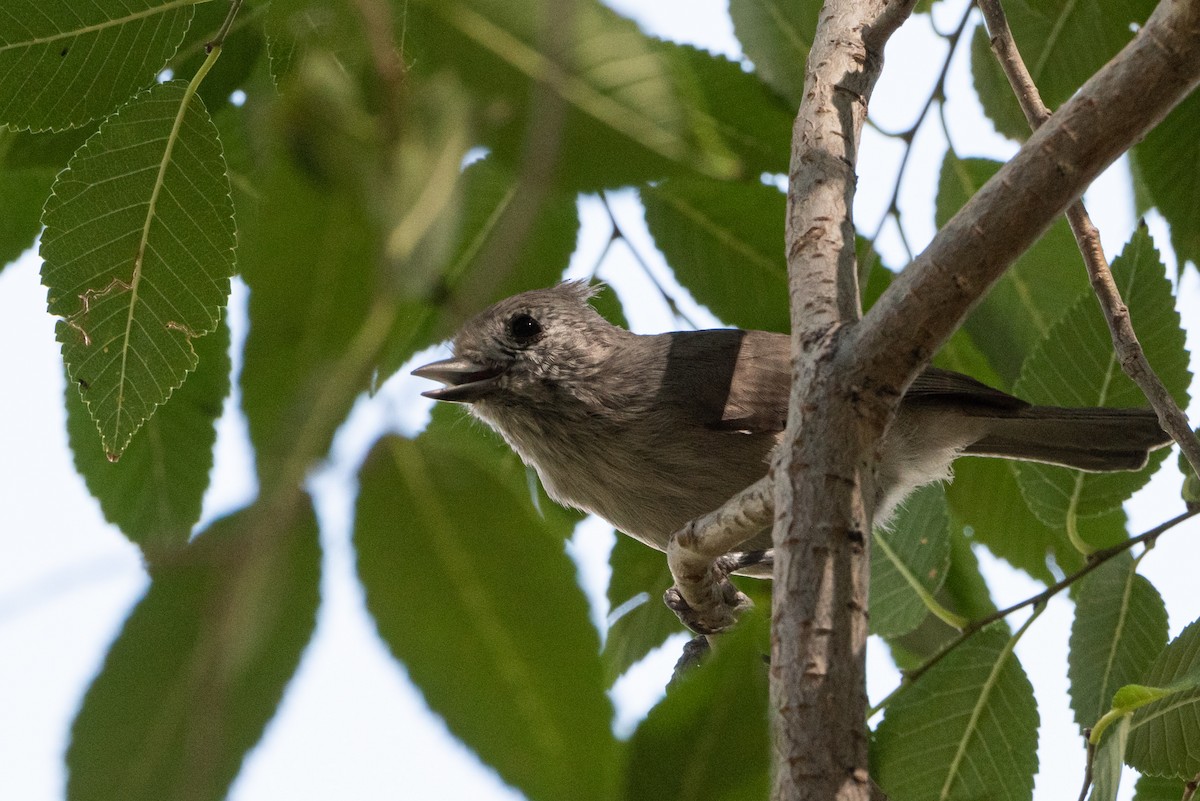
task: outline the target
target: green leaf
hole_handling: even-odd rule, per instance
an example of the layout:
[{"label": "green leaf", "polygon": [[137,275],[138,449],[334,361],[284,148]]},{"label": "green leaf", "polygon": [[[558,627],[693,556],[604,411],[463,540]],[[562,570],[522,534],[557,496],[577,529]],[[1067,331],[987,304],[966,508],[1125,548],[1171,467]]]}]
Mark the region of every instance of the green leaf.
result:
[{"label": "green leaf", "polygon": [[358,393],[366,389],[369,375],[360,370],[344,380],[331,381],[331,373],[363,326],[371,304],[379,244],[379,230],[348,193],[322,190],[282,165],[276,165],[256,181],[262,203],[246,222],[240,261],[243,276],[251,290],[249,304],[250,325],[241,377],[243,404],[256,453],[258,473],[263,486],[280,478],[286,461],[298,454],[307,461],[322,456]]},{"label": "green leaf", "polygon": [[790,329],[784,243],[785,197],[777,188],[759,183],[733,183],[701,178],[679,178],[641,187],[647,226],[680,282],[722,321],[744,328],[786,332]]},{"label": "green leaf", "polygon": [[192,17],[194,0],[95,0],[85,3],[68,0],[6,0],[0,11],[0,123],[19,129],[43,130],[76,127],[106,114],[129,98],[135,91],[149,84],[179,45]]},{"label": "green leaf", "polygon": [[41,245],[43,283],[48,287],[48,311],[62,318],[55,328],[71,380],[91,387],[84,399],[110,458],[119,458],[134,434],[198,364],[193,341],[216,329],[234,267],[235,235],[232,202],[217,132],[202,103],[179,83],[167,83],[145,91],[108,118],[76,154],[56,180],[42,219],[46,226]]},{"label": "green leaf", "polygon": [[[557,18],[553,0],[540,0],[516,5],[498,0],[426,0],[408,6],[405,23],[406,42],[417,69],[429,72],[449,66],[479,95],[477,107],[488,111],[479,122],[487,126],[483,142],[509,163],[519,163],[528,147],[556,149],[561,154],[557,177],[566,186],[585,189],[611,187],[661,177],[671,171],[694,171],[722,178],[736,174],[738,164],[721,142],[713,121],[703,110],[702,95],[685,65],[668,50],[644,35],[632,21],[621,17],[595,0],[573,3],[569,15]],[[547,19],[559,20],[553,37],[541,35]],[[563,111],[562,121],[544,122],[558,107]]]},{"label": "green leaf", "polygon": [[1068,658],[1071,704],[1080,728],[1092,727],[1111,706],[1121,706],[1114,697],[1115,690],[1140,679],[1167,642],[1167,612],[1161,597],[1150,582],[1136,573],[1133,560],[1127,557],[1115,559],[1094,571],[1080,583],[1071,633]]},{"label": "green leaf", "polygon": [[1142,206],[1146,200],[1159,210],[1170,226],[1171,240],[1180,268],[1189,260],[1195,265],[1200,265],[1200,220],[1196,214],[1197,200],[1200,196],[1200,141],[1192,134],[1200,128],[1200,95],[1194,94],[1181,103],[1133,149],[1131,164],[1139,185],[1143,192],[1138,194]]},{"label": "green leaf", "polygon": [[612,710],[605,692],[598,637],[563,545],[574,519],[556,506],[543,505],[544,518],[532,510],[523,473],[494,466],[496,444],[480,437],[442,436],[447,426],[433,425],[416,441],[387,437],[375,446],[362,468],[355,527],[359,575],[365,588],[367,605],[385,642],[450,730],[509,782],[533,799],[607,799],[613,796],[618,751],[610,729]]},{"label": "green leaf", "polygon": [[515,217],[527,209],[518,175],[499,160],[491,157],[473,163],[462,172],[460,196],[463,205],[458,237],[447,259],[440,265],[439,292],[431,301],[407,304],[401,316],[405,324],[395,330],[380,368],[381,379],[393,374],[413,353],[453,334],[470,315],[499,300],[522,291],[557,284],[575,248],[580,226],[575,194],[551,190],[545,194],[519,246],[519,256],[505,274],[498,269],[497,260],[505,252],[514,252]]},{"label": "green leaf", "polygon": [[0,268],[19,257],[24,251],[32,246],[41,227],[41,209],[53,183],[55,172],[46,168],[18,169],[0,166]]},{"label": "green leaf", "polygon": [[[1063,527],[1050,527],[1033,514],[1021,493],[1012,461],[987,458],[966,458],[956,461],[954,481],[948,491],[950,507],[957,521],[969,529],[971,541],[984,545],[995,555],[1047,585],[1055,580],[1049,559],[1063,572],[1072,572],[1083,566],[1083,557],[1071,544]],[[1078,521],[1078,529],[1083,539],[1095,547],[1114,545],[1127,537],[1125,514],[1120,508],[1107,514]]]},{"label": "green leaf", "polygon": [[348,75],[357,75],[370,55],[363,39],[361,17],[357,17],[353,8],[342,3],[329,3],[322,0],[271,0],[268,6],[265,24],[272,77],[276,86],[286,88],[287,81],[307,58],[317,52],[326,55],[333,54]]},{"label": "green leaf", "polygon": [[723,638],[710,659],[670,686],[666,698],[654,707],[628,743],[625,800],[663,801],[705,799],[755,801],[767,797],[771,764],[767,714],[768,672],[764,657],[769,646],[768,624],[764,613],[757,612],[743,616],[736,630]]},{"label": "green leaf", "polygon": [[[1117,53],[1134,36],[1130,24],[1144,22],[1155,5],[1153,0],[1019,0],[1005,5],[1005,11],[1015,41],[1044,102],[1052,111],[1064,102],[1095,72]],[[980,92],[985,112],[994,121],[1012,113],[1006,111],[1003,93]]]},{"label": "green leaf", "polygon": [[[1182,498],[1189,503],[1200,503],[1200,479],[1187,456],[1181,449],[1177,458],[1178,469],[1184,477],[1184,484],[1182,488]],[[1194,433],[1200,437],[1200,429],[1195,429]]]},{"label": "green leaf", "polygon": [[965,642],[892,702],[874,735],[871,750],[871,775],[893,801],[987,798],[997,801],[1028,801],[1037,769],[1037,729],[1039,721],[1032,687],[1011,649],[1014,643],[1003,626],[990,626]]},{"label": "green leaf", "polygon": [[[964,327],[1005,383],[997,388],[1009,389],[1018,376],[1024,359],[1068,306],[1071,299],[1090,292],[1074,239],[1065,221],[1060,219],[1008,270],[966,320]],[[940,228],[999,168],[1001,163],[982,159],[960,159],[948,152],[942,164],[936,203],[936,223]]]},{"label": "green leaf", "polygon": [[[981,573],[977,559],[960,524],[952,520],[949,529],[949,566],[945,580],[936,599],[945,606],[969,619],[978,619],[997,611]],[[914,669],[934,654],[959,632],[933,615],[927,615],[916,629],[899,637],[891,637],[886,640],[900,669]]]},{"label": "green leaf", "polygon": [[912,585],[915,581],[931,596],[937,593],[945,579],[950,560],[950,538],[944,486],[930,484],[910,496],[886,528],[875,528],[875,546],[871,550],[871,584],[869,617],[872,633],[887,637],[895,637],[909,632],[916,628],[930,611]]},{"label": "green leaf", "polygon": [[81,399],[93,390],[68,384],[66,393],[67,429],[76,467],[100,505],[106,520],[118,526],[129,539],[139,545],[151,564],[188,542],[193,526],[200,517],[202,498],[209,484],[216,435],[215,426],[230,386],[229,328],[221,323],[213,334],[196,342],[199,365],[168,404],[145,425],[141,436],[134,440],[119,463],[111,463],[96,445],[96,432]]},{"label": "green leaf", "polygon": [[714,128],[721,142],[737,158],[736,175],[745,180],[755,180],[765,173],[787,174],[795,108],[781,99],[759,76],[744,70],[738,63],[700,48],[660,40],[658,46],[691,74],[698,95],[693,112]]},{"label": "green leaf", "polygon": [[67,797],[73,801],[218,801],[225,797],[244,759],[270,721],[312,635],[317,612],[320,563],[317,523],[307,501],[287,514],[255,507],[218,522],[154,574],[149,590],[129,616],[86,695],[74,723],[66,759],[68,771]]},{"label": "green leaf", "polygon": [[1190,779],[1200,771],[1200,620],[1188,625],[1160,654],[1142,679],[1140,684],[1172,690],[1171,695],[1142,708],[1135,713],[1127,758],[1130,765],[1141,772]]},{"label": "green leaf", "polygon": [[1097,750],[1093,761],[1093,788],[1089,797],[1090,801],[1116,801],[1118,793],[1130,728],[1130,719],[1124,716],[1115,727],[1110,728]]},{"label": "green leaf", "polygon": [[15,259],[33,244],[42,227],[41,214],[57,173],[64,168],[73,153],[94,130],[94,126],[57,133],[31,133],[0,129],[0,268]]},{"label": "green leaf", "polygon": [[1113,697],[1112,709],[1124,712],[1131,712],[1154,701],[1169,695],[1171,691],[1165,688],[1149,687],[1137,684],[1128,684],[1117,690]]},{"label": "green leaf", "polygon": [[1017,141],[1023,141],[1029,137],[1031,128],[991,47],[989,33],[983,24],[975,28],[971,41],[971,71],[975,90],[986,115],[993,123],[998,133]]},{"label": "green leaf", "polygon": [[1144,775],[1139,777],[1135,787],[1133,801],[1179,801],[1184,791],[1184,781],[1174,777],[1163,777]]},{"label": "green leaf", "polygon": [[[1140,389],[1122,372],[1112,346],[1108,328],[1094,298],[1083,296],[1063,315],[1027,359],[1014,392],[1032,403],[1073,407],[1145,407],[1147,403]],[[1113,277],[1128,308],[1140,342],[1149,361],[1177,402],[1186,407],[1187,388],[1191,378],[1180,319],[1165,271],[1149,235],[1143,225],[1112,265]],[[1164,449],[1151,455],[1149,466],[1139,472],[1087,473],[1032,463],[1017,463],[1018,482],[1029,506],[1040,519],[1053,526],[1066,526],[1076,519],[1112,512],[1145,483],[1167,455]]]},{"label": "green leaf", "polygon": [[610,685],[627,670],[664,642],[670,635],[684,631],[678,618],[663,602],[663,593],[674,584],[665,555],[620,532],[610,557],[612,573],[608,590],[608,598],[613,615],[620,615],[610,623],[602,655],[606,672],[606,680]]},{"label": "green leaf", "polygon": [[811,0],[730,0],[729,13],[737,36],[747,57],[754,63],[756,72],[777,92],[789,101],[793,107],[798,107],[803,97],[803,84],[807,59],[815,34],[821,3]]}]

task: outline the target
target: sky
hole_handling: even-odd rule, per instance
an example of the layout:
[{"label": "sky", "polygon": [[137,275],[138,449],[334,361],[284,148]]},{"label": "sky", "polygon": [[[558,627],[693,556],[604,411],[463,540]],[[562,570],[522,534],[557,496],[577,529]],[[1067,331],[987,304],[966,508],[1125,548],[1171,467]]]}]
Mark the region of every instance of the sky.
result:
[{"label": "sky", "polygon": [[[148,585],[137,550],[106,522],[73,468],[64,428],[62,367],[34,252],[0,272],[0,356],[6,387],[0,398],[0,609],[0,799],[51,801],[64,796],[62,757],[75,711],[121,622]],[[312,480],[322,527],[325,562],[318,629],[282,705],[230,792],[234,801],[286,797],[299,801],[340,797],[369,801],[397,798],[498,800],[522,798],[448,734],[374,633],[354,573],[350,541],[351,479],[371,442],[384,430],[414,433],[424,425],[431,402],[419,397],[426,384],[402,372],[373,399],[361,401],[336,440],[330,466]],[[1082,774],[1082,752],[1066,702],[1065,649],[1073,607],[1062,599],[1055,601],[1016,648],[1035,686],[1042,718],[1040,762],[1049,768],[1038,778],[1035,799],[1075,797]],[[887,130],[906,128],[941,63],[943,48],[919,18],[902,27],[888,53],[888,62],[904,64],[904,76],[886,70],[872,105],[874,118]],[[621,0],[610,4],[638,19],[647,30],[739,57],[724,3],[713,0]],[[205,522],[250,502],[255,490],[250,453],[235,388],[219,424],[216,466],[204,506]],[[1172,636],[1200,613],[1185,540],[1200,534],[1195,521],[1165,537],[1142,566],[1168,602]],[[933,235],[932,201],[944,140],[936,123],[919,134],[901,201],[909,240],[918,248]],[[615,246],[598,271],[625,300],[632,328],[645,333],[679,327],[623,244]],[[869,130],[864,134],[856,218],[870,232],[882,214],[899,153],[898,144]],[[622,679],[614,694],[617,732],[628,732],[661,694],[681,639]],[[1127,173],[1119,166],[1099,181],[1087,198],[1111,256],[1121,247],[1135,223]],[[950,84],[950,130],[959,154],[1005,158],[1016,149],[981,122],[969,86]],[[604,556],[614,539],[611,529],[594,519],[581,526],[570,546],[598,620],[603,618]],[[1149,528],[1178,507],[1178,474],[1167,468],[1129,506],[1134,531]],[[590,273],[607,241],[607,222],[595,199],[583,199],[580,249],[567,275]],[[616,193],[615,207],[623,229],[663,283],[674,285],[640,220],[640,210],[632,193]],[[1000,604],[1022,599],[1041,587],[980,551],[990,584]],[[881,698],[897,681],[883,648],[873,641],[869,656],[871,698]],[[230,313],[236,351],[245,334],[245,286],[235,281]],[[1200,309],[1200,279],[1189,269],[1181,291],[1184,308]],[[1194,373],[1200,370],[1200,321],[1193,321],[1188,339]],[[943,30],[958,18],[963,3],[952,0],[934,16]],[[879,245],[889,263],[902,263],[895,234],[885,233]],[[703,310],[684,304],[692,316],[716,324]],[[1150,220],[1161,247],[1163,226]]]}]

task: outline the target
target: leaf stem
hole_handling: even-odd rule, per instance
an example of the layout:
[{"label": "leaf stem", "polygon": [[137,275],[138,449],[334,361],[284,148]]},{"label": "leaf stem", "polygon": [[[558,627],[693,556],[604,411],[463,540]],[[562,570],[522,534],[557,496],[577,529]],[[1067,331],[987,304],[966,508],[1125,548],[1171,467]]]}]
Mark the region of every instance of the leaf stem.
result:
[{"label": "leaf stem", "polygon": [[927,610],[948,625],[961,631],[970,623],[968,619],[953,612],[941,605],[938,601],[903,562],[885,539],[877,527],[873,533],[874,544],[878,545],[888,559],[921,600]]}]

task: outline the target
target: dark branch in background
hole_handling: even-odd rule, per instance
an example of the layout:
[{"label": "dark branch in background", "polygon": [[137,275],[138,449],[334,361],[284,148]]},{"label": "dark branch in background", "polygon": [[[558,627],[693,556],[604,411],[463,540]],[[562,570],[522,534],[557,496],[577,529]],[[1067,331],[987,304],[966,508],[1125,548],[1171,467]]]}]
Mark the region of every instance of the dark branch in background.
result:
[{"label": "dark branch in background", "polygon": [[[853,383],[879,392],[902,393],[919,370],[960,324],[972,307],[1004,272],[1083,191],[1095,177],[1154,126],[1200,82],[1200,4],[1163,0],[1131,42],[1094,76],[1043,125],[1038,128],[1015,156],[941,229],[925,251],[896,278],[845,345],[855,354]],[[1122,109],[1118,120],[1112,109]]]},{"label": "dark branch in background", "polygon": [[1200,508],[1190,509],[1144,533],[1107,548],[1096,551],[1088,556],[1085,566],[1033,596],[971,622],[953,639],[944,644],[940,650],[918,667],[904,673],[904,678],[899,687],[891,693],[872,709],[872,714],[884,708],[898,693],[912,684],[972,636],[988,626],[1026,607],[1042,605],[1110,560],[1139,544],[1145,544],[1149,548],[1164,533],[1200,513]]},{"label": "dark branch in background", "polygon": [[210,53],[215,49],[222,47],[224,42],[243,3],[243,0],[231,0],[230,9],[225,19],[213,39],[206,43],[205,48],[205,53]]},{"label": "dark branch in background", "polygon": [[[1187,418],[1149,363],[1134,331],[1128,310],[1114,281],[1096,229],[1082,201],[1077,199],[1067,210],[1067,216],[1086,266],[1090,280],[1109,328],[1119,363],[1126,374],[1140,387],[1157,414],[1161,425],[1180,446],[1193,469],[1200,475],[1200,442],[1188,422]],[[1009,81],[1031,128],[1035,131],[1051,117],[1021,57],[1007,22],[1000,0],[978,0],[991,37],[991,46]]]},{"label": "dark branch in background", "polygon": [[1094,777],[1094,764],[1097,747],[1090,739],[1091,730],[1087,729],[1084,733],[1084,738],[1086,746],[1086,759],[1083,784],[1080,793],[1078,797],[1078,801],[1086,801],[1088,792],[1092,785]]},{"label": "dark branch in background", "polygon": [[1195,777],[1186,783],[1183,795],[1182,796],[1181,801],[1192,801],[1200,785],[1200,772]]},{"label": "dark branch in background", "polygon": [[865,284],[874,260],[875,244],[888,220],[894,220],[900,237],[909,259],[913,256],[901,223],[898,197],[913,148],[915,136],[924,123],[931,108],[937,103],[941,109],[945,105],[945,85],[953,57],[974,8],[968,3],[962,16],[954,30],[948,34],[939,34],[947,41],[948,49],[938,76],[931,91],[913,124],[905,130],[897,132],[887,132],[875,125],[871,126],[881,134],[890,138],[900,139],[905,144],[886,209],[869,241],[871,255],[860,265],[859,276],[860,284]]},{"label": "dark branch in background", "polygon": [[667,291],[651,268],[648,262],[626,234],[618,222],[605,192],[601,191],[599,196],[603,207],[609,219],[611,230],[610,238],[592,271],[593,276],[609,250],[613,242],[618,240],[623,241],[643,272],[655,287],[673,315],[693,329],[701,328],[696,321],[680,308],[674,297]]}]

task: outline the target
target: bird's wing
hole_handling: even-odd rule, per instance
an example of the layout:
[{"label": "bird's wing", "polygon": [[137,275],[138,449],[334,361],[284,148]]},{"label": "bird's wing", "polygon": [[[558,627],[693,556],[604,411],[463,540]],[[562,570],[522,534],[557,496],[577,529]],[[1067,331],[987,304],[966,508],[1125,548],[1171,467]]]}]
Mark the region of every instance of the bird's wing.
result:
[{"label": "bird's wing", "polygon": [[[692,417],[706,427],[714,430],[750,433],[778,433],[785,429],[791,378],[789,340],[786,335],[758,331],[722,330],[671,333],[665,383],[671,386],[670,397],[680,399]],[[906,406],[952,404],[969,414],[974,408],[981,414],[1012,412],[1028,407],[1026,402],[963,374],[930,366],[916,377],[902,401]]]},{"label": "bird's wing", "polygon": [[1030,406],[1027,402],[963,374],[934,367],[929,367],[918,375],[904,397],[904,403],[913,405],[950,403],[967,408],[976,407],[982,412],[1015,411]]},{"label": "bird's wing", "polygon": [[669,397],[697,423],[712,430],[751,433],[775,433],[783,430],[786,420],[790,378],[788,339],[785,335],[732,329],[670,333],[664,380],[664,397]]}]

